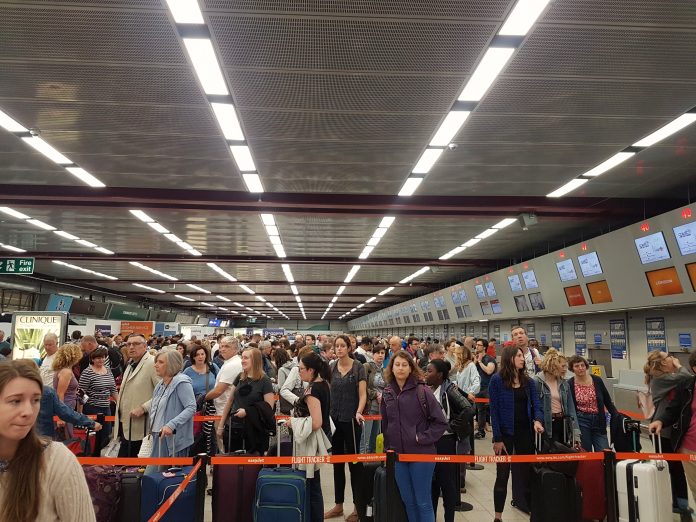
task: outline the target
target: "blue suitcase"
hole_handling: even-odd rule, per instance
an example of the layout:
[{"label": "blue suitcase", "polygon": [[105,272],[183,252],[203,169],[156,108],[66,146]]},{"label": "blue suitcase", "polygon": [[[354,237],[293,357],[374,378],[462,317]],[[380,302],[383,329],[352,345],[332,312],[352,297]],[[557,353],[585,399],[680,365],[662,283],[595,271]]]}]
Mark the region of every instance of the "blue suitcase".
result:
[{"label": "blue suitcase", "polygon": [[[307,493],[306,476],[305,472],[286,467],[262,469],[259,473],[256,485],[253,522],[309,522],[309,497]],[[280,456],[281,443],[277,443],[277,455]],[[278,429],[279,438],[281,429]]]},{"label": "blue suitcase", "polygon": [[[192,470],[194,466],[187,466],[178,471],[159,472],[151,475],[143,475],[141,482],[141,505],[140,518],[141,522],[147,522],[178,487]],[[163,517],[158,521],[165,522],[179,522],[195,520],[196,512],[196,501],[197,479],[195,475],[185,489]]]}]

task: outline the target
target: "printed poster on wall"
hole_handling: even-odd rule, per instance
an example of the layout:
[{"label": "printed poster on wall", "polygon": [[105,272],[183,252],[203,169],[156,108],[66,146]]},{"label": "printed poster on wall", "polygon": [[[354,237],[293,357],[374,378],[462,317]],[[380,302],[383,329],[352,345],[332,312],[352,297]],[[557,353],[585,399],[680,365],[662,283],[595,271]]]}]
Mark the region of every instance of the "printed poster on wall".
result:
[{"label": "printed poster on wall", "polygon": [[473,324],[468,326],[468,336],[473,337],[475,332],[475,327]]},{"label": "printed poster on wall", "polygon": [[562,334],[561,323],[551,323],[551,346],[557,350],[561,349],[562,345]]},{"label": "printed poster on wall", "polygon": [[610,320],[610,337],[611,359],[627,359],[626,330],[626,325],[624,320]]},{"label": "printed poster on wall", "polygon": [[536,337],[535,324],[531,323],[532,324],[528,324],[525,326],[527,333],[529,339],[536,339]]},{"label": "printed poster on wall", "polygon": [[586,324],[584,321],[574,322],[574,330],[575,350],[577,355],[584,357],[586,357],[587,350],[586,331]]},{"label": "printed poster on wall", "polygon": [[658,317],[654,318],[646,318],[646,329],[647,347],[649,353],[656,350],[667,351],[665,321],[663,317]]},{"label": "printed poster on wall", "polygon": [[494,326],[494,333],[493,338],[497,339],[495,340],[500,340],[500,326],[501,325],[497,324],[495,325]]},{"label": "printed poster on wall", "polygon": [[44,336],[50,332],[58,336],[59,344],[65,339],[68,322],[68,314],[64,312],[47,312],[38,311],[34,312],[14,312],[12,320],[12,334],[11,339],[13,347],[12,359],[39,359],[46,355],[43,345]]},{"label": "printed poster on wall", "polygon": [[482,326],[482,330],[481,337],[485,339],[488,339],[489,337],[489,327],[488,323],[483,323]]}]

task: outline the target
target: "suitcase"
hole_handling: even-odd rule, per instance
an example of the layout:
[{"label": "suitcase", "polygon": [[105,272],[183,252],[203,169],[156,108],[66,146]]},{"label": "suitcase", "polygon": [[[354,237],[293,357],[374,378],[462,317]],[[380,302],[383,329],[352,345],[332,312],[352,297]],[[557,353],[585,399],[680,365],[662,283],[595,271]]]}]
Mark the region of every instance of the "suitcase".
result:
[{"label": "suitcase", "polygon": [[[659,522],[672,520],[672,505],[671,482],[667,463],[663,460],[651,460],[647,461],[633,460],[624,460],[617,464],[616,475],[619,512],[619,522]],[[660,454],[662,449],[659,437],[652,436],[654,446]]]},{"label": "suitcase", "polygon": [[527,497],[529,485],[522,479],[522,475],[518,465],[511,465],[512,495],[511,505],[526,514],[530,513],[529,501]]},{"label": "suitcase", "polygon": [[560,472],[555,471],[544,466],[533,468],[531,480],[531,522],[556,522],[560,521],[571,522],[580,522],[582,513],[582,496],[574,478]]},{"label": "suitcase", "polygon": [[605,476],[604,463],[600,461],[580,461],[576,473],[576,481],[582,492],[582,516],[583,520],[603,520],[607,515],[607,500],[605,488]]},{"label": "suitcase", "polygon": [[[141,522],[147,522],[180,485],[192,470],[194,466],[186,466],[182,468],[173,467],[164,472],[143,475],[141,482],[141,495],[140,518]],[[187,520],[195,520],[196,512],[197,478],[195,475],[176,501],[158,521],[165,522],[179,522]],[[171,451],[176,454],[175,448]]]},{"label": "suitcase", "polygon": [[[309,522],[309,496],[307,492],[306,476],[305,472],[292,468],[277,466],[279,467],[262,469],[259,473],[256,485],[254,504],[254,522]],[[278,456],[280,456],[281,445],[279,441],[276,446]],[[279,425],[277,431],[279,440],[281,431]]]},{"label": "suitcase", "polygon": [[141,509],[141,482],[145,468],[123,468],[121,471],[120,482],[121,480],[120,491],[120,497],[116,519],[117,522],[133,522],[139,520]]},{"label": "suitcase", "polygon": [[[387,451],[387,464],[379,466],[375,471],[374,476],[373,505],[373,516],[374,522],[408,522],[408,518],[406,512],[395,478],[395,468],[396,456],[393,451]],[[430,488],[429,483],[426,487]]]},{"label": "suitcase", "polygon": [[115,522],[119,506],[121,495],[121,474],[119,470],[111,466],[84,466],[83,469],[94,508],[97,522]]},{"label": "suitcase", "polygon": [[[257,479],[262,466],[258,465],[213,465],[212,507],[212,522],[253,522],[253,504]],[[227,430],[228,436],[227,448],[231,447],[231,430]],[[234,453],[235,457],[247,455],[244,449]]]}]

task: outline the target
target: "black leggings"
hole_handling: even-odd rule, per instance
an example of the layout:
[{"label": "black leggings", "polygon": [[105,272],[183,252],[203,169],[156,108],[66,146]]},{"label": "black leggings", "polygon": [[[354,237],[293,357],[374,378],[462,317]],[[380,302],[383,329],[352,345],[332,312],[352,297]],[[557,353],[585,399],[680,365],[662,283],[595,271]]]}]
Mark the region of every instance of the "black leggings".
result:
[{"label": "black leggings", "polygon": [[[520,463],[516,464],[496,464],[496,479],[494,487],[494,508],[496,513],[502,513],[504,508],[507,494],[507,489],[511,465],[516,466],[518,471],[521,482],[525,484],[527,501],[530,496],[529,488],[531,465],[526,463]],[[513,437],[503,436],[503,441],[508,455],[519,455],[534,454],[535,451],[531,431],[527,429],[517,430]]]},{"label": "black leggings", "polygon": [[[351,454],[357,454],[356,445],[361,439],[361,428],[355,421],[341,422],[334,419],[335,429],[332,439],[332,452],[334,455]],[[362,482],[362,463],[351,463],[348,464],[350,473],[351,485],[353,493],[353,500],[359,515],[366,505],[360,497]],[[333,464],[335,495],[335,500],[336,504],[343,504],[344,500],[346,480],[345,475],[345,464]]]}]

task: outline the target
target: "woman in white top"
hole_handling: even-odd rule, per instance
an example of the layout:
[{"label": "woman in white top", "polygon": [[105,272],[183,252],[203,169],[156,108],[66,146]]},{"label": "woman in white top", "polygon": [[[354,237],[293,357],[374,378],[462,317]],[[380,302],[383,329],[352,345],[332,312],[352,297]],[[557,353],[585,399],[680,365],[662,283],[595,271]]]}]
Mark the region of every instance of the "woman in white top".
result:
[{"label": "woman in white top", "polygon": [[[452,371],[456,376],[456,382],[459,388],[467,397],[473,405],[475,396],[480,390],[480,376],[475,363],[471,350],[466,346],[457,346],[454,351],[455,359],[455,366]],[[454,380],[451,375],[450,380]]]},{"label": "woman in white top", "polygon": [[92,522],[96,520],[84,474],[74,455],[61,442],[52,442],[37,436],[34,427],[40,408],[43,384],[38,368],[31,359],[0,362],[0,520],[10,522]]}]

